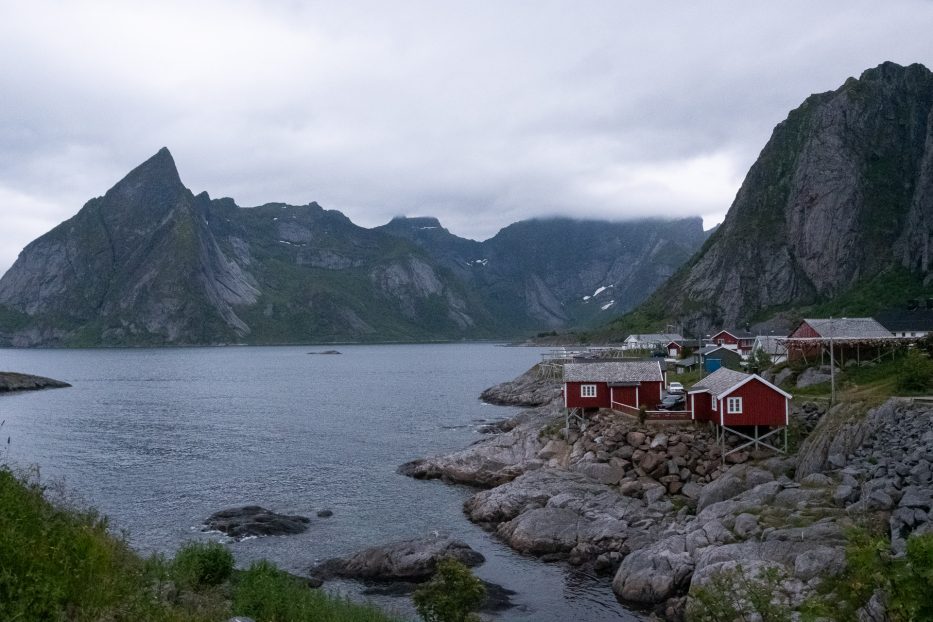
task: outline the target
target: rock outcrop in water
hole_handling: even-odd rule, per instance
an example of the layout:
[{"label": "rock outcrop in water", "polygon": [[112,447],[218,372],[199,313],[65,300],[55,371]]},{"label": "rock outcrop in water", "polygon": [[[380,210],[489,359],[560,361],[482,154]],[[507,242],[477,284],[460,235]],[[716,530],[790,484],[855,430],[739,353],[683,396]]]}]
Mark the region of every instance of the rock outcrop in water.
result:
[{"label": "rock outcrop in water", "polygon": [[311,520],[306,517],[294,515],[279,514],[258,506],[245,506],[223,510],[212,514],[205,522],[205,529],[219,531],[237,540],[249,537],[288,535],[302,533],[308,529]]},{"label": "rock outcrop in water", "polygon": [[39,390],[49,388],[65,388],[73,386],[68,383],[44,377],[10,372],[0,372],[0,393],[22,391]]},{"label": "rock outcrop in water", "polygon": [[480,397],[485,402],[496,405],[530,407],[542,406],[551,402],[560,396],[560,385],[549,380],[541,378],[539,374],[538,366],[534,366],[522,375],[513,380],[498,384],[483,391]]},{"label": "rock outcrop in water", "polygon": [[428,536],[415,539],[392,542],[384,545],[371,547],[343,558],[329,559],[311,568],[310,575],[324,579],[336,577],[377,581],[419,581],[428,579],[434,574],[438,562],[445,558],[453,558],[468,566],[475,566],[484,562],[485,558],[462,541],[443,536]]}]

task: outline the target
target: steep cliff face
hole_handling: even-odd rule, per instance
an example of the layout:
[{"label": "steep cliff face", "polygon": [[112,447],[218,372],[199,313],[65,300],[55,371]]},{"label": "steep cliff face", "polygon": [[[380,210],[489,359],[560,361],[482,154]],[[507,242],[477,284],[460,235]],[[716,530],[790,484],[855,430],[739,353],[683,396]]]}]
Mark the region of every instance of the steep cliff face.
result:
[{"label": "steep cliff face", "polygon": [[744,181],[726,217],[698,255],[640,309],[644,318],[676,319],[698,334],[714,326],[740,325],[778,307],[799,307],[836,297],[899,265],[928,280],[933,213],[933,74],[921,65],[901,66],[888,62],[849,80],[836,91],[811,96],[778,125]]},{"label": "steep cliff face", "polygon": [[648,219],[628,222],[581,221],[564,218],[540,219],[517,222],[503,229],[495,236],[483,242],[462,239],[449,233],[435,218],[400,219],[382,227],[386,232],[414,241],[475,289],[486,307],[500,319],[518,328],[529,326],[529,319],[540,327],[554,328],[598,322],[634,307],[668,278],[700,247],[706,238],[700,218],[673,220]]},{"label": "steep cliff face", "polygon": [[91,342],[119,342],[126,339],[159,342],[197,341],[214,335],[230,340],[245,336],[250,330],[234,311],[235,306],[255,303],[259,292],[250,273],[220,249],[205,219],[207,197],[195,197],[182,185],[169,152],[164,148],[101,197],[92,200],[75,216],[27,246],[14,265],[0,281],[0,304],[41,320],[13,342],[26,344],[58,340],[44,335],[47,331],[79,337],[85,333]]},{"label": "steep cliff face", "polygon": [[398,219],[374,230],[357,226],[342,214],[312,203],[301,207],[277,203],[242,209],[230,199],[213,200],[205,193],[194,195],[182,184],[170,153],[163,148],[101,197],[90,200],[77,215],[28,245],[0,282],[0,345],[130,345],[410,340],[509,337],[544,328],[570,325],[641,300],[697,248],[704,239],[699,220],[619,224],[548,221],[517,223],[483,244],[452,235],[435,219]]}]

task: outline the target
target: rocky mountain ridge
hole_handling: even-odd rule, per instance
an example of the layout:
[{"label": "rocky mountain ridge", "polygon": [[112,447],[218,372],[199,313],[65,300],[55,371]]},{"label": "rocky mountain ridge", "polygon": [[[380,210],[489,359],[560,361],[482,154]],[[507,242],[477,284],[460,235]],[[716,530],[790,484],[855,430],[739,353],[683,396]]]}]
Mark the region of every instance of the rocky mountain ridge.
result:
[{"label": "rocky mountain ridge", "polygon": [[633,306],[666,278],[699,247],[705,237],[699,219],[603,223],[550,220],[518,222],[484,243],[453,236],[434,218],[400,218],[375,229],[360,228],[342,214],[313,203],[301,206],[274,203],[243,209],[227,198],[213,199],[205,192],[195,195],[181,183],[172,155],[165,147],[100,197],[90,200],[76,215],[28,245],[0,282],[0,344],[21,346],[50,345],[130,345],[450,340],[469,338],[508,338],[584,322]]},{"label": "rocky mountain ridge", "polygon": [[835,91],[812,95],[779,124],[746,177],[724,221],[698,253],[630,317],[617,324],[624,333],[626,325],[657,325],[675,321],[692,334],[704,334],[713,327],[745,325],[780,311],[836,300],[867,287],[873,287],[879,308],[898,305],[903,292],[884,286],[892,274],[903,275],[916,289],[931,286],[930,256],[933,233],[933,73],[921,65],[902,66],[888,62],[848,80]]}]

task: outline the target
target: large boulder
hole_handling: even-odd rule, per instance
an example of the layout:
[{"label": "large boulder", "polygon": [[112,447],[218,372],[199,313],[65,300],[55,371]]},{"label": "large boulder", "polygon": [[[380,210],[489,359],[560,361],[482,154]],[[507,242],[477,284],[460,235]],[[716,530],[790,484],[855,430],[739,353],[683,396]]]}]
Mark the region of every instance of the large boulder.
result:
[{"label": "large boulder", "polygon": [[310,575],[324,579],[335,577],[381,581],[416,581],[428,579],[434,574],[438,561],[447,558],[452,558],[468,566],[477,566],[485,561],[484,556],[462,541],[440,536],[429,536],[421,538],[393,542],[384,545],[368,548],[343,558],[329,559],[311,568]]},{"label": "large boulder", "polygon": [[520,376],[510,381],[485,389],[479,398],[488,403],[499,405],[533,407],[545,405],[559,397],[561,393],[561,385],[553,380],[539,376],[539,366],[535,365]]},{"label": "large boulder", "polygon": [[797,388],[804,388],[818,384],[824,383],[830,381],[831,378],[830,374],[821,371],[815,368],[807,368],[798,376],[796,384]]},{"label": "large boulder", "polygon": [[615,594],[622,601],[641,604],[653,604],[660,603],[686,589],[694,567],[693,559],[687,550],[684,536],[677,535],[669,537],[649,547],[633,552],[624,559],[613,580],[612,587]]},{"label": "large boulder", "polygon": [[278,514],[262,507],[251,505],[240,507],[231,508],[214,513],[205,521],[204,530],[219,531],[237,540],[241,540],[248,537],[272,536],[297,534],[306,531],[311,520],[302,516]]},{"label": "large boulder", "polygon": [[525,472],[546,465],[549,459],[538,457],[547,445],[547,440],[542,438],[540,432],[545,425],[554,421],[557,414],[556,408],[544,407],[525,413],[519,417],[517,425],[508,432],[492,435],[460,451],[411,461],[400,466],[397,471],[401,474],[418,479],[439,479],[486,488],[497,486],[510,481]]}]

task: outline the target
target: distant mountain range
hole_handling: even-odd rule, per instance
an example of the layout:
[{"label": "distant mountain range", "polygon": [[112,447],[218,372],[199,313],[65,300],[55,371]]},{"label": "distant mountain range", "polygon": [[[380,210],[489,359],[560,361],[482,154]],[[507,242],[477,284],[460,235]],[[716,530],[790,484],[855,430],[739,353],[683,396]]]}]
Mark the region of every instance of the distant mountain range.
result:
[{"label": "distant mountain range", "polygon": [[889,62],[864,72],[859,79],[851,78],[835,91],[811,95],[779,125],[749,171],[724,221],[697,254],[635,311],[600,331],[609,338],[673,323],[696,336],[723,326],[743,326],[775,318],[787,324],[802,312],[847,315],[864,314],[903,304],[908,298],[933,295],[933,74],[919,63],[905,67]]},{"label": "distant mountain range", "polygon": [[612,223],[563,219],[522,221],[509,226],[484,243],[453,236],[435,218],[399,218],[375,229],[360,228],[338,211],[326,210],[315,203],[299,206],[274,203],[252,208],[239,208],[231,198],[211,199],[206,192],[195,195],[182,184],[170,152],[163,148],[102,196],[91,200],[73,217],[28,245],[0,282],[0,345],[57,346],[411,341],[517,337],[538,331],[604,323],[609,316],[633,308],[678,269],[705,241],[700,218]]}]

